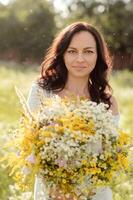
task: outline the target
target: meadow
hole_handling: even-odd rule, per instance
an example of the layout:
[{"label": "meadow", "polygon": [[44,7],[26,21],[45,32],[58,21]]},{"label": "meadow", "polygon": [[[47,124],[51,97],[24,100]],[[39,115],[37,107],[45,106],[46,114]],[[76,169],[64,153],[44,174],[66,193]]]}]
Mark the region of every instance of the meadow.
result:
[{"label": "meadow", "polygon": [[[22,91],[26,98],[27,98],[29,91],[33,81],[35,80],[38,75],[39,67],[35,66],[22,65],[15,63],[4,62],[0,62],[0,156],[5,157],[8,152],[2,148],[4,143],[7,141],[11,133],[10,130],[18,125],[19,119],[21,115],[21,106],[20,104],[14,88],[16,86]],[[133,139],[133,132],[132,134],[133,126],[133,72],[125,71],[117,71],[116,73],[114,70],[110,78],[111,80],[111,84],[114,90],[114,95],[117,99],[119,107],[120,114],[121,116],[120,121],[120,125]],[[33,196],[32,192],[20,194],[18,190],[14,187],[13,180],[9,175],[9,168],[7,168],[5,164],[2,164],[0,168],[0,199],[3,200],[32,200]],[[113,190],[114,200],[133,200],[133,176],[131,173],[130,175],[122,178],[114,183]],[[132,156],[132,150],[129,155]]]}]

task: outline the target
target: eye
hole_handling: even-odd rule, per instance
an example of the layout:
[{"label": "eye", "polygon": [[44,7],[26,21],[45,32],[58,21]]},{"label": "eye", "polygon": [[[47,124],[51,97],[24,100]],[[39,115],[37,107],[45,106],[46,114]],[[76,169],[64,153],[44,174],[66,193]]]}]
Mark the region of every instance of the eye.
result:
[{"label": "eye", "polygon": [[71,54],[73,54],[77,52],[74,50],[68,50],[67,52]]},{"label": "eye", "polygon": [[85,50],[84,53],[88,54],[95,53],[93,51],[89,50]]}]

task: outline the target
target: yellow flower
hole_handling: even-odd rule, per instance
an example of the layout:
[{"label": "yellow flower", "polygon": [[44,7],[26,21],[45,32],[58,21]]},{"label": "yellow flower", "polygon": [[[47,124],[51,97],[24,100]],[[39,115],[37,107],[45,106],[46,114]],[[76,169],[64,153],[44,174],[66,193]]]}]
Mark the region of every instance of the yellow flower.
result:
[{"label": "yellow flower", "polygon": [[45,141],[43,140],[39,140],[41,141],[37,142],[37,146],[39,147],[43,145],[44,143],[45,145]]},{"label": "yellow flower", "polygon": [[66,179],[63,179],[62,181],[65,185],[67,183]]},{"label": "yellow flower", "polygon": [[49,175],[52,176],[53,176],[53,172],[49,172]]},{"label": "yellow flower", "polygon": [[100,166],[105,169],[106,169],[107,166],[106,163],[102,163]]},{"label": "yellow flower", "polygon": [[123,167],[127,169],[128,169],[129,165],[129,162],[127,157],[122,154],[118,154],[118,163]]},{"label": "yellow flower", "polygon": [[91,162],[89,163],[91,167],[96,167],[96,162],[92,160],[93,161],[89,161]]},{"label": "yellow flower", "polygon": [[51,138],[52,136],[52,132],[48,131],[44,131],[43,135],[46,137]]},{"label": "yellow flower", "polygon": [[85,165],[87,165],[88,161],[87,163],[87,160],[82,160],[82,164]]},{"label": "yellow flower", "polygon": [[112,180],[113,172],[109,171],[110,172],[105,173],[105,177],[110,181]]},{"label": "yellow flower", "polygon": [[92,174],[96,174],[101,172],[101,169],[96,167],[92,168],[90,168],[88,172],[90,172]]},{"label": "yellow flower", "polygon": [[64,127],[58,126],[56,127],[55,128],[56,132],[60,133],[58,134],[63,134],[64,132]]},{"label": "yellow flower", "polygon": [[122,146],[128,143],[128,135],[123,132],[120,132],[120,136],[118,141],[120,144]]}]

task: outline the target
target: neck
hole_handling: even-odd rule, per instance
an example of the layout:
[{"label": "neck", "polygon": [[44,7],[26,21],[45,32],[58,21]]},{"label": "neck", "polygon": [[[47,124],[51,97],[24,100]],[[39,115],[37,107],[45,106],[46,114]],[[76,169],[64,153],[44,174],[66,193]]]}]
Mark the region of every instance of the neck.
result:
[{"label": "neck", "polygon": [[77,78],[69,76],[68,77],[68,78],[65,88],[67,90],[71,93],[77,96],[89,96],[88,89],[88,77],[79,78],[75,77]]}]

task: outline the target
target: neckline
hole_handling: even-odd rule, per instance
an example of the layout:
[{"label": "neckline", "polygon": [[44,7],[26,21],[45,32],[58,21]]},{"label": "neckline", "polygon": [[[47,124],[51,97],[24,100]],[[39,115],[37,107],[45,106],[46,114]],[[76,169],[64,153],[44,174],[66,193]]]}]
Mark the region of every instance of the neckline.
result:
[{"label": "neckline", "polygon": [[[86,95],[82,96],[81,96],[77,94],[78,95],[74,94],[75,93],[70,91],[66,89],[64,90],[66,91],[63,95],[59,95],[58,91],[57,93],[55,92],[50,91],[52,92],[50,92],[51,94],[59,96],[61,98],[67,98],[71,100],[72,99],[76,99],[77,98],[78,99],[91,101],[89,96],[87,97]],[[68,94],[68,95],[67,96],[67,94]]]}]

